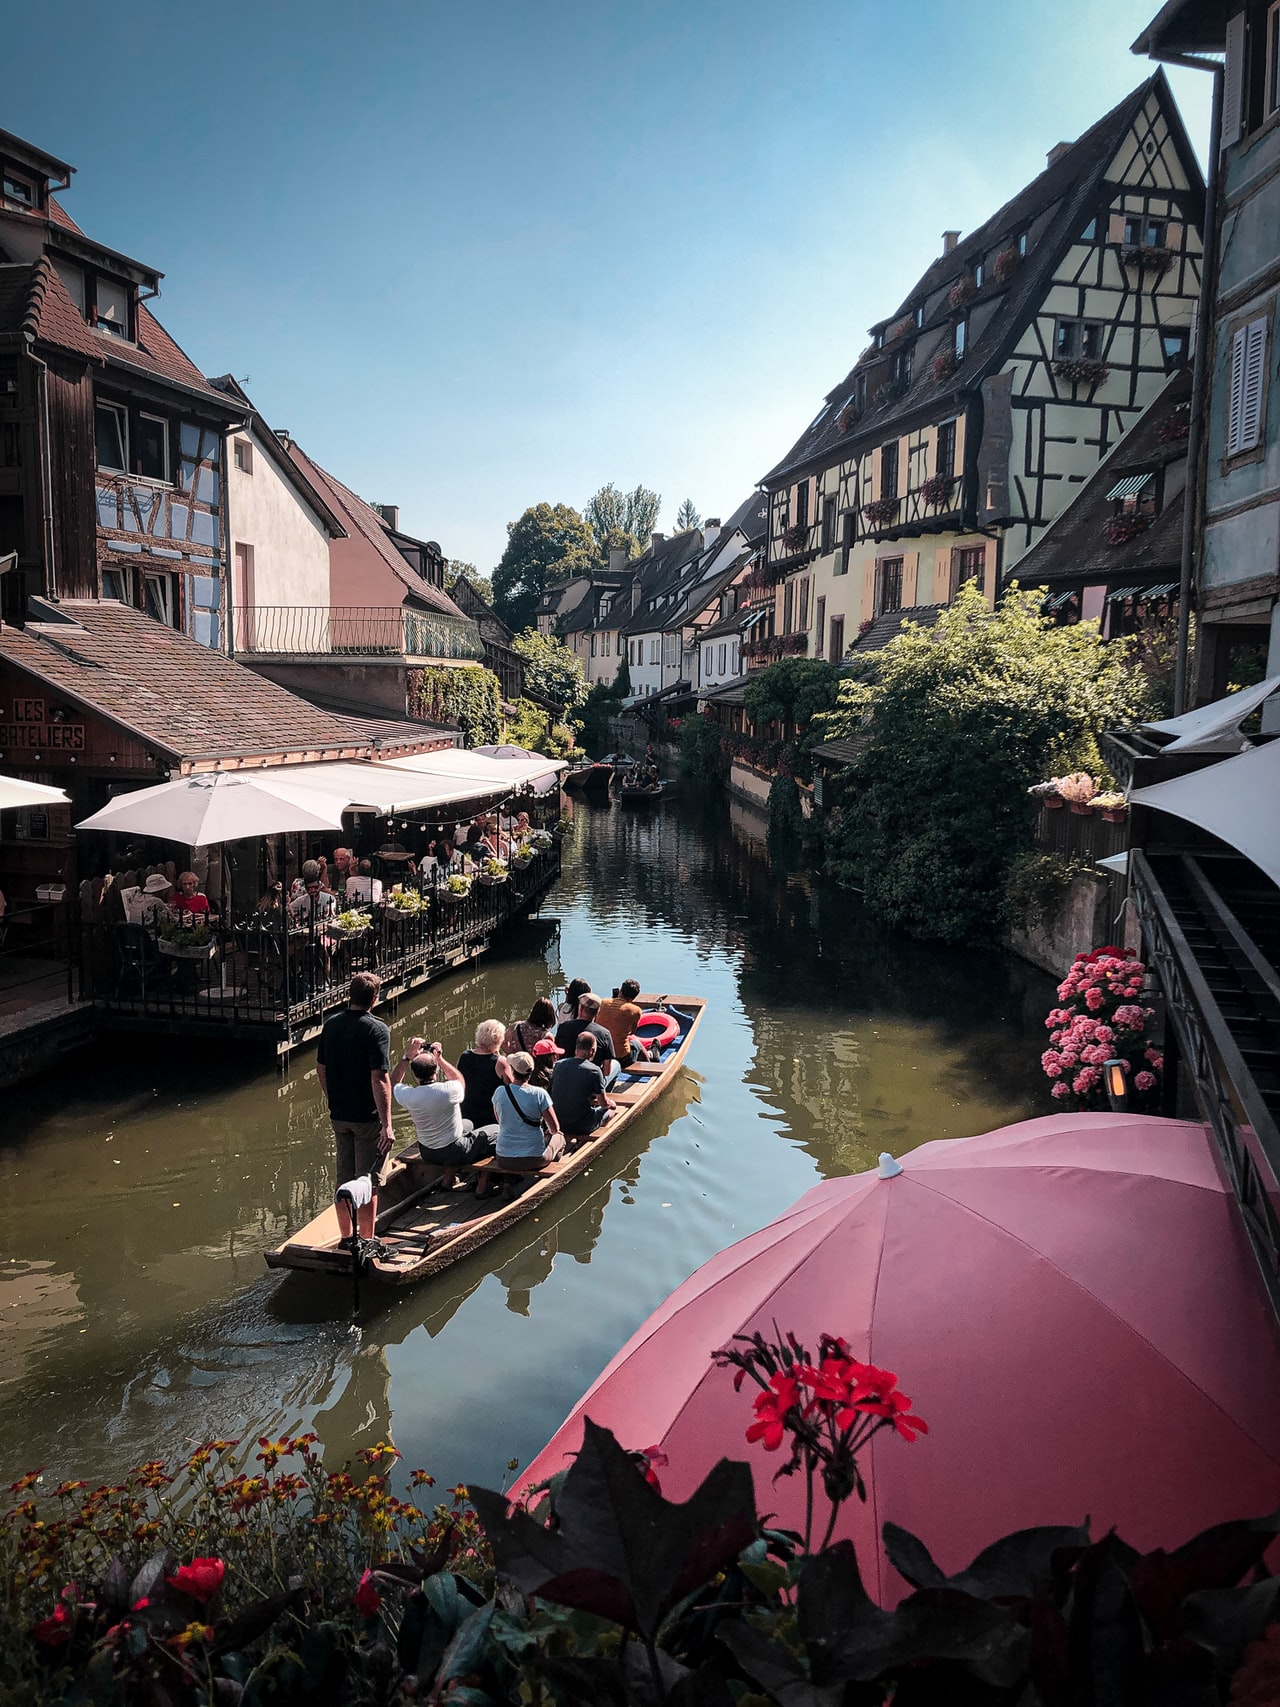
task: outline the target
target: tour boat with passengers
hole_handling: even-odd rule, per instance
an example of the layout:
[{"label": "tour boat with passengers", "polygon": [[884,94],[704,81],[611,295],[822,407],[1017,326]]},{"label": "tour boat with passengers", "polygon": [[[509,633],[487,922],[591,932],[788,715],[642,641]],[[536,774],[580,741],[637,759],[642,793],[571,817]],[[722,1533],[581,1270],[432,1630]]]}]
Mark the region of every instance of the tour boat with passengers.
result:
[{"label": "tour boat with passengers", "polygon": [[[367,1256],[356,1276],[398,1287],[415,1284],[442,1273],[533,1213],[599,1160],[645,1109],[651,1107],[680,1074],[707,1004],[700,998],[689,996],[638,997],[645,1014],[636,1032],[658,1048],[658,1059],[637,1062],[619,1072],[609,1089],[617,1110],[559,1160],[514,1172],[492,1159],[475,1164],[472,1172],[489,1174],[499,1189],[489,1197],[477,1198],[467,1177],[447,1192],[436,1189],[447,1170],[419,1158],[416,1142],[387,1165],[378,1193],[375,1253]],[[279,1247],[264,1254],[269,1267],[314,1271],[351,1279],[358,1259],[341,1239],[337,1209],[331,1205]]]}]

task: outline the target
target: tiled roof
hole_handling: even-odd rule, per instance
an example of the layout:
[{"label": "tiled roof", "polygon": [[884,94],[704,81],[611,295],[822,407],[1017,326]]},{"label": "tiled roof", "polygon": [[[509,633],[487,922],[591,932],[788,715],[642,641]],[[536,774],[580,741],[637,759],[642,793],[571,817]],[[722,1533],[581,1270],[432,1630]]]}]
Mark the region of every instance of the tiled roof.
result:
[{"label": "tiled roof", "polygon": [[867,731],[848,738],[842,738],[819,744],[811,750],[811,756],[815,762],[839,766],[847,766],[856,763],[871,742],[871,732]]},{"label": "tiled roof", "polygon": [[[26,671],[175,761],[346,748],[370,754],[375,744],[364,719],[357,722],[324,711],[239,664],[120,603],[67,600],[58,607],[61,615],[72,620],[0,630],[0,660]],[[434,737],[429,728],[422,738],[424,745]]]},{"label": "tiled roof", "polygon": [[217,403],[221,413],[231,412],[228,400],[211,386],[143,305],[137,309],[138,343],[131,343],[89,328],[76,308],[51,261],[44,256],[30,264],[0,264],[0,332],[11,332],[37,339],[42,343],[83,357],[105,368],[141,372],[155,378],[172,381]]},{"label": "tiled roof", "polygon": [[724,524],[724,533],[730,533],[736,528],[740,529],[748,540],[754,543],[765,538],[768,530],[768,494],[754,490],[739,506]]},{"label": "tiled roof", "polygon": [[850,650],[861,653],[880,650],[901,632],[905,623],[911,622],[923,628],[931,628],[937,621],[943,605],[927,605],[906,608],[883,614],[873,620],[870,626],[853,641]]},{"label": "tiled roof", "polygon": [[291,438],[286,445],[289,455],[306,479],[335,511],[351,539],[361,538],[396,575],[410,595],[430,608],[463,620],[469,620],[449,596],[416,573],[390,540],[384,521],[373,508],[307,455]]},{"label": "tiled roof", "polygon": [[[1160,427],[1191,398],[1192,376],[1189,369],[1179,372],[1121,440],[1033,548],[1016,564],[1011,577],[1024,587],[1066,580],[1097,583],[1145,576],[1158,582],[1178,579],[1181,554],[1187,447],[1185,439],[1162,445],[1159,436]],[[1151,527],[1114,547],[1107,542],[1104,531],[1116,508],[1109,492],[1124,474],[1161,470],[1163,489],[1162,506]]]},{"label": "tiled roof", "polygon": [[446,742],[452,746],[459,745],[459,734],[456,728],[426,722],[368,717],[358,713],[340,702],[317,695],[304,695],[308,703],[333,716],[350,729],[363,735],[370,743],[375,755],[385,757],[420,750],[429,742]]},{"label": "tiled roof", "polygon": [[[862,355],[851,371],[827,395],[824,410],[765,479],[773,483],[806,465],[819,463],[833,452],[846,455],[864,441],[875,443],[890,433],[892,423],[919,415],[976,390],[982,379],[1001,367],[1016,336],[1043,296],[1048,277],[1095,207],[1105,174],[1132,123],[1153,92],[1159,97],[1194,191],[1200,188],[1199,170],[1162,70],[1156,72],[1078,139],[1029,184],[951,252],[935,259],[894,315],[878,325],[884,328],[911,315],[917,305],[925,305],[924,328]],[[961,368],[950,378],[936,382],[929,373],[932,358],[950,345],[956,315],[947,302],[951,286],[971,275],[978,260],[986,261],[987,278],[981,290],[969,300],[972,342]],[[910,343],[913,349],[912,380],[903,396],[869,404],[849,432],[842,432],[837,422],[860,373],[867,375],[869,392],[889,378],[889,358]],[[1029,235],[1029,253],[1004,286],[993,277],[994,252],[1024,231]]]},{"label": "tiled roof", "polygon": [[640,581],[640,596],[637,609],[619,629],[624,635],[660,631],[675,612],[674,601],[654,610],[647,607],[654,598],[676,593],[685,570],[702,554],[704,543],[701,531],[693,528],[653,546],[631,562],[631,569]]}]

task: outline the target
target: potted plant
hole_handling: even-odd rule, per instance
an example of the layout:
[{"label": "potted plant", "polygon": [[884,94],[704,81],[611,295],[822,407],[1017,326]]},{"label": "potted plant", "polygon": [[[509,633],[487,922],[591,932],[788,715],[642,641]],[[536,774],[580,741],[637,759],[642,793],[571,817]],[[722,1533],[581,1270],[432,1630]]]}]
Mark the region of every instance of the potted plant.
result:
[{"label": "potted plant", "polygon": [[[179,919],[161,921],[157,927],[157,946],[166,956],[200,961],[211,961],[216,945],[210,927],[205,923],[190,925],[183,924]],[[193,917],[189,913],[183,917]]]},{"label": "potted plant", "polygon": [[953,348],[945,348],[936,354],[930,363],[929,374],[931,381],[936,384],[944,383],[955,374],[959,366],[959,358]]},{"label": "potted plant", "polygon": [[1184,441],[1188,438],[1191,418],[1189,401],[1176,406],[1171,412],[1157,423],[1155,431],[1158,442],[1163,445],[1167,445]]},{"label": "potted plant", "polygon": [[[552,838],[561,839],[568,834],[572,826],[572,819],[563,816],[557,820],[551,833]],[[548,833],[540,830],[534,834],[535,845],[543,845],[537,842],[537,838]],[[550,840],[546,845],[550,846]]]},{"label": "potted plant", "polygon": [[842,408],[837,416],[836,423],[838,429],[842,434],[849,432],[859,419],[861,412],[851,401]]},{"label": "potted plant", "polygon": [[1150,1036],[1154,1010],[1141,1001],[1147,970],[1131,950],[1110,945],[1077,956],[1065,980],[1058,987],[1059,1006],[1048,1015],[1049,1046],[1040,1058],[1043,1070],[1052,1083],[1051,1095],[1058,1102],[1072,1101],[1074,1107],[1101,1109],[1108,1105],[1104,1068],[1117,1061],[1122,1064],[1128,1088],[1140,1105],[1157,1091],[1165,1060]]},{"label": "potted plant", "polygon": [[935,474],[924,481],[920,489],[921,498],[929,507],[940,508],[949,502],[955,482],[954,475]]},{"label": "potted plant", "polygon": [[863,515],[869,528],[877,529],[889,524],[898,516],[899,500],[895,497],[885,497],[869,501],[863,508]]},{"label": "potted plant", "polygon": [[534,849],[529,840],[524,840],[515,845],[509,857],[509,866],[515,870],[525,870],[531,863],[534,856]]},{"label": "potted plant", "polygon": [[915,328],[915,318],[913,314],[908,314],[903,316],[889,327],[885,336],[886,343],[895,341],[910,334]]},{"label": "potted plant", "polygon": [[448,877],[438,892],[442,902],[452,905],[460,904],[469,896],[472,886],[472,877],[460,874],[453,874]]},{"label": "potted plant", "polygon": [[808,542],[808,527],[800,524],[795,524],[788,527],[783,534],[783,545],[789,553],[797,553],[805,549]]},{"label": "potted plant", "polygon": [[1058,778],[1030,786],[1028,793],[1040,806],[1052,810],[1061,810],[1065,803],[1058,790]]},{"label": "potted plant", "polygon": [[485,859],[478,875],[477,880],[482,886],[489,887],[499,886],[508,880],[508,871],[504,862],[492,856]]},{"label": "potted plant", "polygon": [[1086,773],[1072,773],[1057,780],[1057,791],[1067,802],[1073,815],[1091,816],[1093,809],[1090,803],[1097,792],[1094,779]]},{"label": "potted plant", "polygon": [[953,310],[961,308],[973,298],[977,290],[976,282],[972,274],[964,274],[952,287],[948,296],[948,306]]},{"label": "potted plant", "polygon": [[1095,795],[1089,803],[1095,811],[1099,811],[1105,822],[1117,824],[1125,822],[1128,815],[1128,804],[1123,792],[1109,791]]}]

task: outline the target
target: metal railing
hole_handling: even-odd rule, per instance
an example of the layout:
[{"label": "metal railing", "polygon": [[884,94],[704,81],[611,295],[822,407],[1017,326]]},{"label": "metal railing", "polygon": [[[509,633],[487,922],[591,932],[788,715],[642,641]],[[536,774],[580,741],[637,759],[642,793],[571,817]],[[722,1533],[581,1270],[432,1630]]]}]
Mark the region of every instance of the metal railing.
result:
[{"label": "metal railing", "polygon": [[[1147,956],[1158,976],[1178,1054],[1190,1080],[1202,1116],[1211,1126],[1266,1288],[1275,1309],[1280,1315],[1280,1135],[1235,1033],[1178,918],[1173,901],[1144,851],[1133,849],[1129,857],[1130,891],[1140,922]],[[1178,875],[1212,937],[1234,940],[1238,949],[1243,934],[1237,920],[1192,858],[1176,857]]]},{"label": "metal railing", "polygon": [[257,655],[422,658],[480,661],[485,654],[475,622],[443,612],[423,612],[397,606],[379,607],[258,606],[239,608],[234,612],[234,642],[237,653]]},{"label": "metal railing", "polygon": [[[357,929],[343,927],[336,912],[295,915],[287,909],[216,919],[200,932],[158,931],[146,925],[101,921],[84,927],[80,960],[97,1006],[118,1027],[271,1038],[286,1047],[312,1034],[345,998],[353,974],[373,970],[382,980],[384,1000],[424,982],[479,952],[495,935],[533,910],[560,874],[560,844],[555,841],[496,882],[469,866],[470,888],[465,895],[450,894],[447,875],[436,868],[407,880],[385,873],[386,892],[378,905],[357,904],[364,918]],[[393,880],[416,901],[415,911],[402,910],[390,893]]]}]

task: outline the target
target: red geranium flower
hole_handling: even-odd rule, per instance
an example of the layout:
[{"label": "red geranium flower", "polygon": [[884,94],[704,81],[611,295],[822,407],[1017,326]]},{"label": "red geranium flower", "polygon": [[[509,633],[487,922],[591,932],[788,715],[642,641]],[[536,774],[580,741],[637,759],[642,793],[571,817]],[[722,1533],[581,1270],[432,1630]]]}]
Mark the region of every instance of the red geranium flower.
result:
[{"label": "red geranium flower", "polygon": [[381,1607],[381,1596],[374,1582],[372,1570],[364,1570],[353,1596],[353,1603],[357,1611],[362,1617],[369,1618],[375,1617]]},{"label": "red geranium flower", "polygon": [[670,1462],[667,1456],[658,1445],[652,1445],[642,1450],[637,1456],[643,1460],[645,1479],[655,1490],[661,1493],[661,1483],[655,1471],[659,1468],[666,1468]]},{"label": "red geranium flower", "polygon": [[920,1433],[928,1433],[928,1424],[921,1418],[910,1413],[911,1401],[907,1396],[895,1391],[887,1391],[880,1397],[866,1399],[857,1404],[854,1408],[872,1415],[880,1416],[891,1422],[896,1431],[908,1442],[914,1441]]},{"label": "red geranium flower", "polygon": [[71,1612],[67,1605],[60,1601],[55,1607],[52,1614],[35,1625],[31,1633],[34,1639],[47,1646],[60,1646],[71,1640],[73,1632]]},{"label": "red geranium flower", "polygon": [[783,1441],[786,1414],[799,1404],[800,1395],[798,1382],[791,1376],[778,1371],[771,1376],[768,1390],[761,1392],[754,1401],[756,1420],[746,1430],[746,1438],[749,1444],[761,1439],[767,1452],[777,1450]]},{"label": "red geranium flower", "polygon": [[198,1557],[180,1568],[168,1581],[173,1588],[195,1600],[203,1602],[209,1600],[220,1588],[225,1576],[225,1563],[218,1557]]}]

